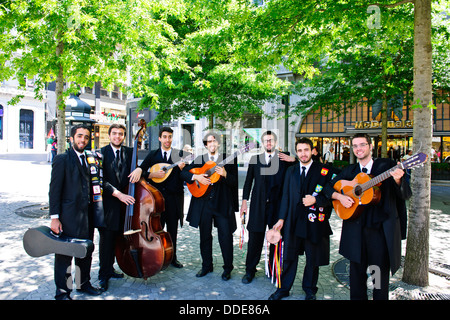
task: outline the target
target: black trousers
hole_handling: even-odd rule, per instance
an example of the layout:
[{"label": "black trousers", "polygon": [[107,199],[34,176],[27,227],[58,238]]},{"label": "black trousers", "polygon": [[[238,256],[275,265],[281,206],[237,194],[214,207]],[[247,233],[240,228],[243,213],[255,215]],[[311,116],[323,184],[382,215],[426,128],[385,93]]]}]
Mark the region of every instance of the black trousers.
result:
[{"label": "black trousers", "polygon": [[[73,283],[71,271],[72,271],[71,266],[73,257],[59,254],[55,254],[54,267],[54,279],[56,288],[55,299],[57,300],[62,299],[70,294],[73,288]],[[92,254],[83,258],[75,258],[75,282],[78,289],[84,289],[85,287],[90,285],[90,274],[92,259]],[[93,240],[94,236],[94,229],[89,227],[89,240]]]},{"label": "black trousers", "polygon": [[183,210],[184,194],[180,195],[174,194],[169,194],[163,193],[165,201],[165,211],[161,215],[161,222],[162,228],[166,228],[167,232],[170,234],[172,242],[173,248],[173,261],[177,261],[177,252],[176,250],[177,246],[177,242],[178,226],[179,218],[178,214],[179,210]]},{"label": "black trousers", "polygon": [[[252,274],[256,273],[256,268],[260,261],[263,247],[264,246],[265,232],[249,232],[249,237],[247,246],[246,267],[246,272]],[[269,263],[271,267],[272,265],[273,257],[275,249],[275,245],[270,244],[269,249]]]},{"label": "black trousers", "polygon": [[389,296],[389,271],[390,267],[388,250],[384,234],[382,227],[378,228],[363,228],[362,243],[362,254],[361,263],[354,262],[350,261],[350,300],[367,300],[368,298],[367,292],[368,268],[372,276],[372,281],[374,285],[373,296],[373,300],[388,300]]},{"label": "black trousers", "polygon": [[229,272],[233,269],[233,236],[228,218],[215,215],[210,211],[205,208],[202,213],[199,226],[200,236],[200,248],[202,260],[202,268],[209,269],[213,267],[212,249],[213,245],[212,229],[213,225],[217,227],[219,244],[220,246],[224,263],[223,267],[224,271]]},{"label": "black trousers", "polygon": [[117,231],[110,230],[106,228],[98,228],[99,234],[100,235],[99,242],[99,274],[98,278],[101,280],[107,280],[110,278],[114,271],[113,265],[115,260],[115,247],[117,239],[119,232]]},{"label": "black trousers", "polygon": [[[55,254],[54,271],[54,278],[56,289],[55,299],[60,299],[70,294],[73,288],[73,284],[71,272],[71,266],[73,257],[57,254]],[[90,273],[92,258],[92,256],[88,256],[82,259],[75,257],[75,264],[76,268],[75,273],[75,277],[77,288],[79,289],[83,288],[90,283]]]},{"label": "black trousers", "polygon": [[[329,237],[323,237],[321,241],[317,244],[307,240],[298,238],[296,242],[300,250],[300,245],[304,245],[304,247],[306,258],[306,262],[303,274],[302,287],[305,293],[310,294],[316,294],[318,290],[317,286],[319,275],[319,266],[329,264]],[[298,264],[298,256],[291,260],[283,260],[283,269],[281,277],[281,287],[277,291],[288,293],[291,289],[295,280]]]},{"label": "black trousers", "polygon": [[[256,271],[256,267],[260,261],[262,249],[264,245],[265,235],[265,231],[261,232],[255,232],[249,231],[249,235],[247,247],[246,268],[246,273],[254,274]],[[272,221],[274,219],[271,213],[275,211],[273,202],[267,202],[265,208],[265,214],[264,218],[266,223],[264,224],[270,229],[272,228],[276,221]],[[271,267],[272,265],[274,252],[275,250],[275,245],[270,244],[269,249],[269,263]]]}]

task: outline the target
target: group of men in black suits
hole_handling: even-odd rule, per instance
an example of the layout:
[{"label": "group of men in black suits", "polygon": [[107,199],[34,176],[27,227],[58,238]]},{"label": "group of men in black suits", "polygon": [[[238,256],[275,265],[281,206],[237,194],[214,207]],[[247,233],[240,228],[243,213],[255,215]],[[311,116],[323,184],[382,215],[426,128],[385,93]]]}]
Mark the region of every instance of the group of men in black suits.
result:
[{"label": "group of men in black suits", "polygon": [[[136,182],[143,176],[152,183],[152,178],[162,178],[166,172],[147,172],[155,163],[179,163],[167,179],[156,185],[167,201],[160,220],[172,238],[174,250],[173,267],[183,268],[176,255],[178,222],[182,225],[184,201],[183,182],[210,185],[209,193],[202,197],[192,197],[186,219],[192,227],[199,228],[202,265],[196,276],[202,277],[213,271],[212,246],[212,227],[216,226],[224,264],[222,278],[225,282],[230,279],[233,266],[233,233],[237,228],[235,212],[239,211],[237,159],[233,158],[224,164],[227,154],[219,152],[220,136],[212,132],[206,134],[203,141],[207,152],[187,165],[181,161],[187,154],[172,147],[172,128],[162,127],[159,136],[161,147],[150,152],[138,168],[130,173],[133,148],[124,147],[125,126],[112,125],[109,130],[110,144],[101,149],[102,160],[104,225],[94,226],[92,220],[95,193],[90,182],[88,170],[84,169],[82,156],[89,139],[89,130],[82,126],[73,127],[71,139],[72,147],[66,153],[56,156],[53,165],[49,196],[50,200],[51,229],[77,238],[92,239],[94,228],[98,227],[100,235],[100,288],[94,288],[90,283],[89,273],[92,257],[74,260],[80,271],[80,286],[76,289],[95,296],[108,289],[108,280],[112,277],[123,277],[113,269],[115,239],[118,235],[121,203],[132,204],[135,199],[122,192],[129,182]],[[331,228],[328,221],[332,210],[332,199],[338,200],[346,207],[351,206],[353,199],[337,192],[332,187],[340,179],[351,180],[361,170],[361,166],[367,167],[373,175],[396,165],[388,159],[372,159],[370,136],[357,134],[352,140],[353,151],[359,163],[349,166],[339,174],[332,166],[312,161],[312,141],[304,137],[295,143],[296,158],[276,150],[277,137],[274,132],[266,131],[261,138],[264,152],[254,156],[250,160],[243,191],[243,198],[240,211],[241,216],[249,211],[248,231],[249,235],[245,274],[241,282],[248,284],[252,282],[259,262],[267,228],[281,231],[284,240],[283,266],[280,288],[268,298],[278,300],[288,296],[294,281],[298,264],[298,255],[305,254],[306,260],[302,285],[308,299],[315,299],[320,266],[329,264]],[[404,202],[412,192],[403,177],[403,170],[397,169],[381,187],[383,200],[377,205],[367,205],[364,213],[357,219],[343,222],[340,253],[351,261],[350,275],[351,299],[366,299],[367,266],[378,265],[381,271],[381,288],[374,292],[374,299],[387,299],[389,271],[396,272],[400,261],[400,240],[404,239],[406,214]],[[55,255],[56,299],[70,299],[71,288],[69,284],[71,257]],[[207,174],[193,174],[189,170],[202,167],[208,160],[218,164],[214,170],[222,178],[213,184]]]}]

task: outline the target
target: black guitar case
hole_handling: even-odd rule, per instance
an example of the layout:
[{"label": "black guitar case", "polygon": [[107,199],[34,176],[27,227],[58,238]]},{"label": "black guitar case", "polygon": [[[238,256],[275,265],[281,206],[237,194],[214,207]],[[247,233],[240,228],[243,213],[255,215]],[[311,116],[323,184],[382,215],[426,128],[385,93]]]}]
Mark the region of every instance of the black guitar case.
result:
[{"label": "black guitar case", "polygon": [[93,252],[94,246],[93,242],[90,240],[71,238],[63,235],[64,234],[55,235],[48,226],[39,226],[41,227],[31,228],[26,231],[23,238],[23,245],[27,254],[33,257],[39,257],[53,253],[70,256],[78,258],[83,258],[89,255]]}]

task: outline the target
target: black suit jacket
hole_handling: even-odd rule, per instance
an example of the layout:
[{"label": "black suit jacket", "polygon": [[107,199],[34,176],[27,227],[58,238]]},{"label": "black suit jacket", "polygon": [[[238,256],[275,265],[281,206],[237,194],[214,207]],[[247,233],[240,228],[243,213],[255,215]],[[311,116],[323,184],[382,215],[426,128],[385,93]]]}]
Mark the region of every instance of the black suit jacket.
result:
[{"label": "black suit jacket", "polygon": [[265,232],[267,226],[272,227],[274,223],[278,220],[278,213],[281,202],[283,185],[286,169],[297,162],[292,162],[280,161],[277,150],[269,164],[266,164],[265,153],[252,156],[249,162],[246,178],[243,189],[243,199],[247,200],[251,199],[249,210],[249,219],[247,225],[247,229],[251,232]]},{"label": "black suit jacket", "polygon": [[121,225],[120,219],[124,204],[117,198],[112,195],[115,190],[116,189],[122,192],[126,193],[129,182],[128,176],[130,173],[133,154],[133,148],[123,146],[121,147],[122,161],[122,169],[119,173],[114,165],[114,161],[116,156],[110,144],[101,148],[101,153],[103,156],[103,205],[105,217],[106,228],[113,231],[118,231]]},{"label": "black suit jacket", "polygon": [[91,205],[91,195],[90,178],[89,173],[83,170],[79,159],[72,147],[64,153],[58,155],[53,159],[50,185],[49,190],[49,211],[50,215],[58,214],[62,226],[63,232],[66,236],[84,239],[91,239],[94,228],[92,222]]},{"label": "black suit jacket", "polygon": [[[235,231],[237,227],[236,221],[235,212],[239,210],[238,205],[238,172],[236,160],[235,158],[232,163],[226,164],[224,167],[227,172],[227,178],[222,177],[219,181],[212,186],[210,195],[199,198],[193,197],[192,196],[187,217],[187,221],[189,221],[191,226],[198,227],[200,222],[202,212],[206,208],[212,208],[212,214],[228,218],[231,228],[231,232]],[[192,183],[192,178],[193,174],[188,171],[194,168],[198,168],[203,166],[209,160],[207,159],[208,155],[207,154],[198,157],[189,165],[184,168],[181,173],[182,178],[188,183]],[[220,162],[227,157],[223,153],[219,158],[216,163]],[[210,200],[209,198],[212,193],[213,195]]]},{"label": "black suit jacket", "polygon": [[[175,163],[179,161],[183,158],[189,155],[189,153],[174,148],[173,147],[169,158],[166,162],[164,160],[161,148],[150,151],[149,153],[139,167],[145,172],[154,165],[160,163],[167,163],[171,164]],[[156,187],[160,191],[164,194],[178,194],[184,192],[184,180],[180,176],[181,171],[179,167],[175,166],[172,170],[171,174],[167,178],[166,180],[160,183],[156,183],[149,179],[150,183]]]},{"label": "black suit jacket", "polygon": [[[283,195],[280,208],[279,217],[285,221],[282,231],[285,244],[285,258],[289,260],[295,259],[296,256],[303,253],[302,247],[297,245],[298,238],[307,239],[314,243],[319,243],[323,237],[328,237],[332,232],[329,222],[332,209],[332,202],[323,194],[323,188],[333,178],[334,170],[318,162],[313,161],[308,171],[302,192],[300,181],[300,164],[298,163],[294,166],[289,167],[286,172],[283,190]],[[316,199],[316,203],[312,206],[304,207],[302,200],[305,195],[313,195]],[[295,251],[300,248],[300,252]]]},{"label": "black suit jacket", "polygon": [[[161,192],[166,202],[166,210],[167,212],[169,207],[174,209],[171,211],[177,211],[169,214],[175,215],[181,226],[183,225],[184,211],[184,180],[180,177],[181,171],[179,167],[175,166],[172,170],[171,174],[167,177],[167,179],[160,183],[155,183],[150,178],[149,182]],[[160,163],[166,163],[173,164],[179,161],[189,155],[189,153],[174,148],[173,147],[169,158],[165,162],[161,148],[159,148],[150,152],[149,153],[139,167],[146,173],[153,165]],[[172,201],[172,200],[177,202],[175,206],[167,205],[167,201]]]},{"label": "black suit jacket", "polygon": [[[351,219],[343,220],[339,252],[351,261],[361,263],[362,241],[362,230],[366,225],[375,228],[382,227],[384,232],[386,243],[389,253],[391,272],[394,274],[400,266],[401,262],[401,241],[404,237],[406,233],[406,226],[407,222],[405,200],[411,196],[411,190],[407,181],[403,178],[400,186],[396,184],[394,179],[391,177],[382,182],[380,189],[381,191],[381,201],[376,205],[366,205],[365,209],[357,219]],[[330,199],[334,191],[333,186],[338,180],[352,180],[360,171],[360,165],[357,163],[347,167],[326,186],[325,193]],[[397,165],[394,160],[382,158],[374,159],[371,175],[376,176]]]}]

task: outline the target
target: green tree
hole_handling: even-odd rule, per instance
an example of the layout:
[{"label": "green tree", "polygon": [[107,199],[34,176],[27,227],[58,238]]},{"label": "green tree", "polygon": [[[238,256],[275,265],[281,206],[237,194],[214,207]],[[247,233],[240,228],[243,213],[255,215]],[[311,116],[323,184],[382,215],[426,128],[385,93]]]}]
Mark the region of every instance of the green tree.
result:
[{"label": "green tree", "polygon": [[[35,78],[35,96],[41,99],[46,83],[56,81],[57,111],[57,137],[65,137],[65,99],[69,93],[78,91],[79,87],[92,86],[99,80],[108,89],[117,84],[124,92],[128,90],[136,95],[151,95],[146,86],[132,85],[134,79],[148,79],[153,76],[161,65],[169,65],[183,67],[172,44],[172,38],[177,36],[165,20],[168,14],[175,15],[182,15],[184,8],[176,1],[163,1],[141,0],[107,0],[103,1],[77,0],[47,1],[43,0],[10,0],[0,4],[0,78],[5,79],[16,78],[24,88],[24,78]],[[65,150],[64,139],[59,138],[58,143],[58,153]],[[10,103],[17,103],[21,97],[17,96]],[[157,57],[153,54],[157,51],[165,53]]]},{"label": "green tree", "polygon": [[[368,32],[361,36],[364,40],[356,39],[342,42],[340,38],[334,39],[330,46],[330,54],[319,62],[321,65],[315,75],[296,84],[296,93],[303,98],[291,108],[291,113],[304,115],[318,109],[328,118],[331,111],[337,118],[359,105],[363,101],[373,107],[372,118],[377,117],[381,112],[382,132],[382,156],[387,158],[387,123],[389,118],[396,116],[401,118],[404,100],[411,101],[410,93],[413,83],[413,72],[412,27],[408,33],[403,33],[394,39],[385,39],[386,33],[381,25],[375,32]],[[398,52],[392,52],[382,45],[388,41],[395,43],[398,48]],[[405,19],[412,14],[411,10],[405,12]],[[345,104],[346,108],[341,108]]]},{"label": "green tree", "polygon": [[[432,137],[432,83],[431,0],[388,0],[372,1],[368,0],[338,1],[330,0],[320,1],[270,0],[261,7],[249,5],[249,1],[226,1],[227,7],[240,6],[240,14],[228,18],[232,22],[228,34],[235,34],[240,40],[233,42],[240,44],[236,50],[244,61],[255,66],[284,64],[288,68],[308,78],[318,72],[318,61],[328,55],[332,54],[331,45],[335,38],[344,41],[353,41],[359,45],[360,36],[372,29],[383,25],[386,31],[386,40],[402,33],[405,27],[405,21],[401,11],[411,9],[414,13],[414,19],[410,21],[406,20],[406,24],[413,23],[413,33],[414,45],[413,64],[414,120],[414,151],[420,150],[430,154]],[[411,184],[413,192],[409,210],[409,226],[405,266],[403,280],[409,283],[424,286],[428,285],[428,264],[430,193],[431,166],[428,162],[424,167],[413,171]],[[383,45],[391,53],[395,53],[397,49],[396,43],[388,42]]]},{"label": "green tree", "polygon": [[[183,60],[189,68],[183,69],[175,69],[170,66],[161,68],[157,77],[152,78],[144,84],[151,89],[153,96],[145,96],[140,102],[141,107],[151,107],[160,111],[154,120],[155,124],[164,122],[191,114],[198,118],[205,117],[209,119],[209,127],[217,126],[213,118],[231,122],[241,119],[244,113],[263,114],[262,106],[265,102],[272,101],[284,94],[291,84],[276,77],[273,67],[260,70],[242,63],[233,62],[234,53],[232,49],[227,50],[226,54],[218,56],[216,50],[221,43],[216,34],[200,33],[203,31],[198,27],[204,18],[194,7],[190,11],[189,18],[182,21],[174,17],[169,17],[168,21],[178,36],[174,41],[174,45],[178,48]],[[197,47],[187,40],[192,37],[201,37],[202,44],[207,46],[207,50],[199,51]]]}]

